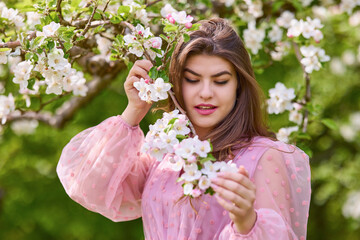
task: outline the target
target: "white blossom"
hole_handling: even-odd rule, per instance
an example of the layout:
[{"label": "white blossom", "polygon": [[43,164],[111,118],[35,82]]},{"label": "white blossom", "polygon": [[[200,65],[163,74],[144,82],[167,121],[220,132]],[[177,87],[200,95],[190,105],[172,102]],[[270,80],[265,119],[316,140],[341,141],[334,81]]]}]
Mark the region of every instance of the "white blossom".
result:
[{"label": "white blossom", "polygon": [[330,60],[330,57],[326,55],[324,50],[320,48],[315,47],[312,45],[308,46],[302,46],[300,49],[301,54],[305,57],[301,60],[301,62],[304,66],[307,73],[312,73],[313,70],[319,70],[321,66],[320,62],[325,62]]},{"label": "white blossom", "polygon": [[185,11],[181,11],[179,12],[174,12],[173,11],[172,16],[176,22],[181,24],[185,24],[189,22],[192,22],[193,20],[193,16],[192,18],[189,14],[188,16]]},{"label": "white blossom", "polygon": [[217,177],[217,171],[221,168],[222,164],[219,162],[214,162],[214,163],[211,161],[207,161],[203,164],[204,168],[200,170],[202,173],[207,175],[209,179],[212,179]]},{"label": "white blossom", "polygon": [[354,27],[360,25],[360,12],[359,10],[357,11],[350,16],[349,20],[349,24]]},{"label": "white blossom", "polygon": [[185,159],[186,159],[190,158],[193,154],[195,149],[193,142],[194,141],[190,138],[186,139],[185,139],[180,142],[179,147],[175,149],[175,154]]},{"label": "white blossom", "polygon": [[26,19],[26,24],[32,28],[36,27],[34,26],[40,24],[41,24],[40,17],[41,19],[41,15],[39,13],[30,11],[31,12],[26,12],[27,20]]},{"label": "white blossom", "polygon": [[346,68],[344,64],[339,57],[334,57],[330,62],[330,71],[334,74],[340,76],[344,75],[346,71]]},{"label": "white blossom", "polygon": [[164,148],[165,147],[167,148],[168,152],[172,152],[173,150],[173,146],[179,143],[179,141],[176,137],[176,131],[172,130],[171,129],[168,133],[162,132],[159,134],[160,140],[162,140],[165,144]]},{"label": "white blossom", "polygon": [[27,60],[27,61],[20,62],[15,68],[14,71],[14,75],[13,82],[18,84],[20,85],[20,89],[24,89],[27,88],[29,77],[30,79],[31,72],[33,68],[33,66],[31,62]]},{"label": "white blossom", "polygon": [[195,198],[201,195],[201,190],[200,190],[196,188],[191,191],[191,196]]},{"label": "white blossom", "polygon": [[360,112],[354,112],[356,113],[352,113],[350,116],[350,122],[352,126],[355,131],[360,131]]},{"label": "white blossom", "polygon": [[186,183],[186,185],[185,183],[183,187],[184,189],[184,195],[191,195],[191,194],[193,190],[194,185],[191,183]]},{"label": "white blossom", "polygon": [[[8,50],[4,51],[0,51],[0,64],[6,64],[8,61],[8,56],[11,51],[12,50]],[[2,43],[1,39],[0,42],[1,43]]]},{"label": "white blossom", "polygon": [[151,92],[150,94],[151,100],[155,102],[161,100],[166,99],[168,96],[167,91],[169,91],[171,87],[172,86],[168,83],[165,83],[163,79],[161,78],[157,78],[153,84],[149,85],[150,90]]},{"label": "white blossom", "polygon": [[285,28],[289,28],[291,26],[291,22],[295,17],[294,13],[293,13],[289,11],[284,11],[280,16],[280,17],[276,19],[276,23],[280,26]]},{"label": "white blossom", "polygon": [[299,127],[297,126],[293,126],[295,127],[281,128],[280,128],[278,132],[277,131],[276,136],[278,140],[283,142],[288,143],[289,139],[289,137],[291,133],[299,130]]},{"label": "white blossom", "polygon": [[146,83],[145,79],[141,78],[140,77],[140,81],[134,82],[133,84],[135,88],[139,91],[138,95],[142,101],[148,101],[148,95],[149,85],[150,84]]},{"label": "white blossom", "polygon": [[37,37],[38,36],[51,37],[55,35],[57,31],[60,27],[61,25],[59,23],[51,22],[51,23],[43,27],[43,31],[41,32],[36,32]]},{"label": "white blossom", "polygon": [[16,135],[28,135],[33,134],[38,126],[38,121],[36,120],[17,120],[11,124],[11,129],[13,130]]},{"label": "white blossom", "polygon": [[259,18],[259,17],[263,16],[263,10],[262,12],[263,6],[262,1],[258,0],[252,1],[254,0],[245,0],[245,2],[248,6],[248,13],[249,13],[255,17],[255,18]]},{"label": "white blossom", "polygon": [[340,133],[341,135],[346,141],[351,142],[354,140],[357,134],[356,130],[355,132],[354,130],[350,124],[345,124],[347,125],[341,125],[339,128]]},{"label": "white blossom", "polygon": [[185,115],[181,115],[175,120],[174,124],[174,128],[173,128],[176,132],[177,134],[184,135],[188,135],[186,134],[190,133],[190,129],[191,128],[187,127],[188,122]]},{"label": "white blossom", "polygon": [[206,141],[201,141],[199,140],[194,143],[195,147],[195,153],[199,155],[201,157],[207,157],[208,153],[211,151],[211,147],[209,141],[205,140]]},{"label": "white blossom", "polygon": [[59,71],[64,70],[65,67],[70,64],[69,63],[68,60],[64,58],[64,53],[62,49],[55,49],[50,53],[48,55],[48,64],[50,68],[51,66],[54,70]]},{"label": "white blossom", "polygon": [[227,7],[228,7],[232,6],[235,2],[235,0],[220,0],[218,1],[222,3]]},{"label": "white blossom", "polygon": [[244,38],[245,45],[250,49],[253,54],[257,54],[258,52],[262,47],[262,45],[261,44],[265,37],[265,31],[262,29],[256,29],[255,22],[256,21],[249,22],[248,29],[245,29],[243,34]]},{"label": "white blossom", "polygon": [[271,42],[276,42],[281,40],[282,39],[283,31],[278,25],[273,25],[271,31],[269,31],[268,35],[270,39]]},{"label": "white blossom", "polygon": [[299,125],[301,124],[303,117],[302,113],[296,110],[291,110],[289,116],[289,120]]},{"label": "white blossom", "polygon": [[347,199],[342,208],[342,214],[347,218],[351,218],[360,220],[360,191],[356,191],[349,194]]},{"label": "white blossom", "polygon": [[191,182],[195,180],[197,180],[202,176],[201,171],[198,170],[198,167],[196,163],[192,163],[190,164],[186,164],[183,169],[184,169],[184,173],[181,176],[181,178],[185,180],[187,182]]},{"label": "white blossom", "polygon": [[352,52],[354,51],[349,50],[345,50],[342,54],[341,59],[342,57],[342,60],[345,64],[350,66],[355,64],[356,62],[356,57],[354,53]]},{"label": "white blossom", "polygon": [[168,3],[161,9],[160,13],[163,18],[165,18],[170,14],[174,14],[172,13],[178,12],[171,6],[172,5]]},{"label": "white blossom", "polygon": [[149,37],[154,35],[151,32],[149,27],[148,27],[145,29],[141,24],[137,24],[136,28],[135,26],[136,33],[144,37],[144,38],[148,38]]},{"label": "white blossom", "polygon": [[206,176],[202,176],[201,178],[200,176],[199,183],[199,187],[201,190],[205,190],[209,188],[211,184],[211,180],[207,177]]},{"label": "white blossom", "polygon": [[306,7],[310,5],[313,0],[301,0],[302,6]]},{"label": "white blossom", "polygon": [[269,114],[273,113],[278,114],[284,112],[285,110],[289,110],[293,109],[293,106],[291,102],[295,97],[294,89],[290,88],[291,89],[287,89],[283,83],[278,82],[277,84],[276,82],[275,88],[270,89],[269,91],[270,99],[267,100],[268,105],[267,110]]},{"label": "white blossom", "polygon": [[172,170],[175,171],[180,171],[183,167],[185,163],[184,159],[183,159],[180,157],[176,155],[173,155],[175,156],[169,158],[170,165]]},{"label": "white blossom", "polygon": [[226,162],[228,163],[222,162],[220,170],[220,172],[232,172],[234,173],[238,171],[237,165],[231,160],[230,161]]},{"label": "white blossom", "polygon": [[7,96],[7,97],[3,95],[0,95],[0,112],[1,124],[5,124],[6,120],[7,120],[7,116],[11,113],[15,111],[15,102],[13,97],[11,93]]}]

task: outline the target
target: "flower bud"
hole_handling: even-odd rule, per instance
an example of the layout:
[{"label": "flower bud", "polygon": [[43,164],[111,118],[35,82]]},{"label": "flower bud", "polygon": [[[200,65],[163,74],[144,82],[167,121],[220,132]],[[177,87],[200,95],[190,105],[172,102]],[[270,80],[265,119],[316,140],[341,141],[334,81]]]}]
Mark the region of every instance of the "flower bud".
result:
[{"label": "flower bud", "polygon": [[165,17],[169,20],[172,16],[171,13],[170,13]]},{"label": "flower bud", "polygon": [[175,22],[175,19],[172,17],[169,18],[170,23],[175,24],[176,20]]},{"label": "flower bud", "polygon": [[185,26],[188,30],[189,29],[192,27],[192,23],[191,22],[187,22],[186,24],[185,22]]}]

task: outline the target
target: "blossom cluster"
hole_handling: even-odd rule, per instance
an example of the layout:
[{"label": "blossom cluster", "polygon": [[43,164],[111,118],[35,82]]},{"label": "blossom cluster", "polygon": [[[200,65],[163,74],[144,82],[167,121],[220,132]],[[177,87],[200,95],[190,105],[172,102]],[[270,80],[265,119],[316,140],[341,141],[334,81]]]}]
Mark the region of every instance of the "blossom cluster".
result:
[{"label": "blossom cluster", "polygon": [[305,69],[305,72],[310,73],[312,73],[314,69],[315,70],[319,70],[321,66],[321,62],[326,62],[330,60],[330,56],[326,55],[324,50],[320,48],[319,48],[312,45],[308,46],[302,46],[300,49],[301,54],[305,57],[301,59],[301,63],[302,63]]},{"label": "blossom cluster", "polygon": [[[150,30],[149,26],[145,29],[141,24],[139,24],[135,27],[135,31],[131,34],[126,34],[124,37],[125,45],[129,47],[129,52],[134,54],[138,57],[142,57],[145,51],[149,54],[150,58],[154,60],[156,56],[161,57],[162,57],[164,53],[165,52],[161,50],[162,43],[162,39],[159,37],[154,37]],[[161,53],[158,53],[151,48],[158,49],[159,49]]]},{"label": "blossom cluster", "polygon": [[42,81],[37,82],[37,84],[47,86],[46,90],[46,94],[50,94],[53,93],[57,95],[62,94],[63,90],[71,92],[75,95],[85,96],[88,89],[86,85],[85,86],[86,81],[84,77],[82,72],[77,71],[71,67],[71,65],[65,57],[64,59],[64,53],[62,49],[54,48],[47,56],[43,53],[37,57],[40,58],[36,64],[35,64],[29,60],[23,61],[16,65],[13,70],[14,74],[13,82],[20,85],[20,92],[27,92],[28,82],[32,75],[32,72],[35,71],[39,72],[45,79]]},{"label": "blossom cluster", "polygon": [[185,11],[181,11],[179,12],[173,8],[170,4],[166,4],[161,10],[160,13],[162,16],[163,17],[167,19],[170,23],[175,24],[175,23],[184,25],[186,28],[190,29],[192,26],[193,17],[189,15],[187,15]]},{"label": "blossom cluster", "polygon": [[6,19],[9,24],[13,24],[18,28],[20,28],[24,26],[24,19],[23,17],[19,15],[19,11],[16,9],[11,8],[7,8],[5,4],[2,2],[0,2],[0,17]]},{"label": "blossom cluster", "polygon": [[138,94],[141,100],[145,101],[149,103],[154,102],[158,102],[156,101],[167,99],[168,97],[167,91],[169,91],[171,87],[171,83],[166,83],[162,78],[158,78],[154,81],[153,81],[149,79],[145,79],[141,78],[140,81],[134,82],[134,86],[139,92]]},{"label": "blossom cluster", "polygon": [[[303,114],[301,113],[302,105],[292,101],[295,99],[295,92],[293,88],[286,88],[283,83],[278,82],[275,86],[276,87],[269,90],[270,99],[266,100],[268,105],[267,108],[268,113],[273,114],[277,114],[282,113],[287,110],[290,111],[289,120],[297,124],[297,125],[301,125],[303,118]],[[292,132],[300,130],[298,126],[293,126],[295,127],[281,128],[276,135],[277,135],[277,139],[284,142],[288,142],[289,140],[288,138]]]},{"label": "blossom cluster", "polygon": [[212,147],[209,141],[202,141],[198,139],[198,136],[190,137],[189,121],[185,115],[179,113],[178,109],[171,112],[163,114],[163,118],[157,120],[154,125],[150,125],[150,129],[146,136],[145,140],[142,147],[142,152],[148,153],[159,161],[167,161],[166,164],[174,171],[183,171],[178,181],[183,183],[184,195],[193,197],[197,197],[204,193],[211,193],[211,179],[215,178],[217,172],[237,172],[236,164],[231,162],[213,162],[215,159],[211,154]]}]

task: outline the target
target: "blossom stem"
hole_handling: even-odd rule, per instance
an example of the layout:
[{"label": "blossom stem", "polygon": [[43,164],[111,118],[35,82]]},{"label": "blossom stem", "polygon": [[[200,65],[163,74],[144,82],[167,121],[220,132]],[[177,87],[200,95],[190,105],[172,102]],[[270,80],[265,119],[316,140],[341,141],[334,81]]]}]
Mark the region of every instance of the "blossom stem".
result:
[{"label": "blossom stem", "polygon": [[[292,41],[292,44],[294,48],[296,57],[300,64],[303,71],[305,80],[306,92],[304,97],[302,101],[303,105],[305,105],[309,102],[311,101],[311,93],[310,80],[310,76],[305,70],[305,68],[303,64],[301,64],[301,61],[302,57],[299,48],[298,44]],[[302,128],[302,132],[306,133],[309,120],[309,110],[305,108],[303,120],[301,124]]]},{"label": "blossom stem", "polygon": [[[181,107],[176,98],[173,92],[171,91],[173,90],[169,90],[168,92],[175,106],[183,115],[187,116],[185,111]],[[189,122],[189,126],[193,134],[196,135],[196,132],[190,120]]]}]

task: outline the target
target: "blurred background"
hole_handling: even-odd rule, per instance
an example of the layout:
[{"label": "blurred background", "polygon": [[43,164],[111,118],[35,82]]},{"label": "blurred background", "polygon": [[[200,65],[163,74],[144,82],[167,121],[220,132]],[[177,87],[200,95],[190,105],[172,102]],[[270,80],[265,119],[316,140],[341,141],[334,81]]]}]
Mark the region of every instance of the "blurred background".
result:
[{"label": "blurred background", "polygon": [[[32,126],[13,123],[8,127],[3,129],[0,142],[0,239],[8,240],[39,239],[77,239],[81,240],[104,239],[144,239],[143,235],[141,219],[129,222],[115,223],[98,214],[86,210],[69,198],[62,187],[56,174],[56,166],[63,148],[72,137],[82,130],[95,125],[111,116],[121,114],[127,103],[123,88],[123,83],[127,75],[125,70],[103,91],[84,107],[61,129],[55,129],[41,123],[33,122]],[[326,26],[322,29],[324,36],[323,47],[332,59],[319,71],[311,74],[312,101],[315,107],[313,113],[320,118],[332,119],[330,127],[315,121],[309,125],[308,132],[311,137],[305,144],[312,154],[310,162],[312,173],[312,195],[308,228],[308,240],[332,239],[353,240],[360,239],[360,65],[360,21],[354,25],[349,24],[349,16],[343,14],[328,18],[322,22]],[[299,88],[303,81],[303,73],[294,54],[289,54],[280,62],[274,62],[268,68],[255,70],[257,79],[266,94],[278,82],[283,82],[287,87]],[[278,115],[269,115],[270,127],[275,131],[288,122],[288,113]],[[13,75],[6,68],[0,65],[0,83],[5,83]],[[154,122],[156,116],[149,113],[140,125],[146,134],[149,124]],[[51,111],[61,105],[61,100],[47,106],[47,110]],[[7,1],[10,6],[16,2]]]}]

